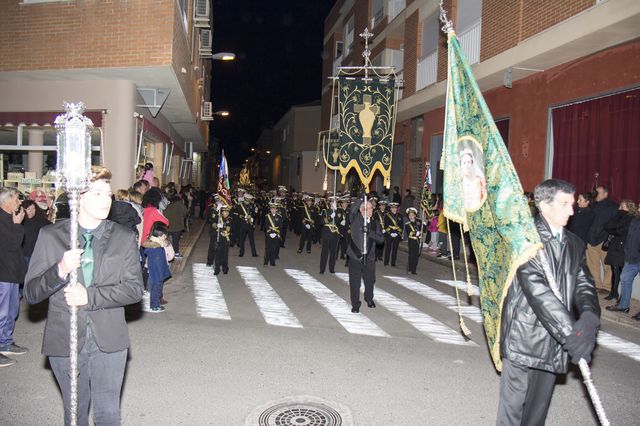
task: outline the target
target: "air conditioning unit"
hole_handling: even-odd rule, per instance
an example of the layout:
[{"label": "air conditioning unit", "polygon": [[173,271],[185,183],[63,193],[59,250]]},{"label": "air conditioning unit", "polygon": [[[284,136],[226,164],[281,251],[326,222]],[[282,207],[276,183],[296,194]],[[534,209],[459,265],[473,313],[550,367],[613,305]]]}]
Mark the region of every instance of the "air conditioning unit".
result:
[{"label": "air conditioning unit", "polygon": [[194,9],[194,26],[200,28],[210,28],[210,0],[195,0]]},{"label": "air conditioning unit", "polygon": [[202,105],[201,117],[200,117],[202,121],[209,121],[213,120],[213,111],[212,102],[203,102]]},{"label": "air conditioning unit", "polygon": [[212,57],[212,31],[209,29],[200,29],[200,41],[199,52],[201,57]]}]

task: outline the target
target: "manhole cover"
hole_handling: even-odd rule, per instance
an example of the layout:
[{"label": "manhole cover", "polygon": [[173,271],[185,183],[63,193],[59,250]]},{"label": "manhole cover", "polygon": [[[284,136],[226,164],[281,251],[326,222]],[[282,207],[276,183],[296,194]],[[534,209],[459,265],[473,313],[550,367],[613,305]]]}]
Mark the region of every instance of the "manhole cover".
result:
[{"label": "manhole cover", "polygon": [[253,415],[247,419],[246,425],[269,426],[352,426],[351,416],[348,410],[338,404],[321,400],[317,398],[305,396],[307,397],[289,398],[278,401],[272,402],[255,410]]},{"label": "manhole cover", "polygon": [[304,425],[321,426],[342,426],[341,415],[336,411],[329,407],[310,403],[302,404],[294,404],[284,403],[270,408],[263,412],[258,420],[259,426],[300,426]]}]

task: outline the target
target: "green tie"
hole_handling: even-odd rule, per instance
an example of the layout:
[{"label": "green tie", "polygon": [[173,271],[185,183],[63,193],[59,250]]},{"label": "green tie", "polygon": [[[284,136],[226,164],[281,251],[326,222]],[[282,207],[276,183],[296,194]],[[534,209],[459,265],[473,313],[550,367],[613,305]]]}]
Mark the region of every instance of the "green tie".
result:
[{"label": "green tie", "polygon": [[83,233],[83,238],[85,239],[84,250],[81,257],[81,265],[84,277],[85,287],[91,286],[93,278],[93,267],[94,269],[93,260],[93,253],[92,242],[93,236],[90,232]]}]

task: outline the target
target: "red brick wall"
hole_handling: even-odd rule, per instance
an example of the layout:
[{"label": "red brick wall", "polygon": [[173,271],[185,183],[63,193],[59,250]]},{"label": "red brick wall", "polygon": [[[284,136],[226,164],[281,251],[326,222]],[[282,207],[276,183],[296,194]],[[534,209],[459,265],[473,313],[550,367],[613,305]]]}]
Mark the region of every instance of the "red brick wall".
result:
[{"label": "red brick wall", "polygon": [[404,47],[404,81],[403,98],[413,95],[416,91],[417,67],[417,59],[419,52],[419,11],[417,10],[407,18],[405,22]]},{"label": "red brick wall", "polygon": [[481,62],[517,45],[521,41],[531,37],[536,34],[595,5],[595,0],[537,0],[533,1],[529,0],[508,1],[500,0],[483,0],[482,21]]},{"label": "red brick wall", "polygon": [[[547,140],[548,113],[549,107],[618,90],[632,86],[638,86],[640,79],[640,68],[628,58],[640,56],[640,41],[634,41],[550,69],[543,73],[536,73],[527,78],[514,82],[513,89],[499,88],[483,93],[493,117],[510,117],[510,133],[509,152],[525,191],[530,191],[543,179]],[[438,108],[424,114],[425,139],[429,139],[432,134],[442,133],[444,120],[444,108]],[[423,152],[427,152],[428,146],[423,143]],[[399,123],[398,128],[402,127],[403,123]]]},{"label": "red brick wall", "polygon": [[146,66],[169,64],[171,60],[175,1],[171,0],[82,1],[20,5],[18,0],[4,0],[0,17],[0,71]]}]

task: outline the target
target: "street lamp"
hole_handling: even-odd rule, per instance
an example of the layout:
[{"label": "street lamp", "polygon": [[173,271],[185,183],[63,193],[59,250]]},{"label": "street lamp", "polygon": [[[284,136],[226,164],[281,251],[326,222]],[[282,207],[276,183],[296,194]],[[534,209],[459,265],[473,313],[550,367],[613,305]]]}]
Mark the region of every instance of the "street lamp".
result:
[{"label": "street lamp", "polygon": [[215,60],[230,61],[235,60],[236,56],[234,53],[228,52],[220,52],[212,55],[211,59]]}]

